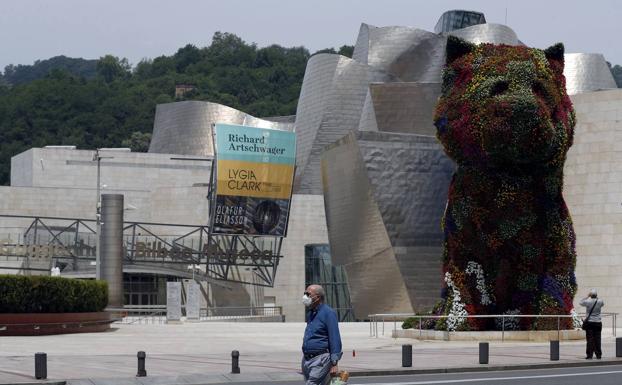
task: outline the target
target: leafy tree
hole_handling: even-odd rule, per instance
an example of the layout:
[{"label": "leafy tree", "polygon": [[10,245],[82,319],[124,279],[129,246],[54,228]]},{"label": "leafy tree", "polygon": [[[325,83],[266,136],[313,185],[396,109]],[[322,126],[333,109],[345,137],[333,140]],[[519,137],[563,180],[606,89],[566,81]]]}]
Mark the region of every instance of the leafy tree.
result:
[{"label": "leafy tree", "polygon": [[22,84],[45,77],[51,70],[64,70],[74,75],[91,79],[95,77],[97,60],[87,60],[79,58],[71,58],[61,55],[45,60],[38,60],[32,65],[9,65],[5,67],[4,75],[0,77],[0,83],[2,80],[11,85],[17,85]]},{"label": "leafy tree", "polygon": [[128,62],[127,58],[120,59],[117,57],[111,55],[107,55],[100,58],[98,62],[96,67],[97,75],[101,77],[107,83],[109,83],[116,79],[125,77],[130,73],[131,67]]},{"label": "leafy tree", "polygon": [[148,152],[149,147],[151,138],[151,133],[145,133],[138,131],[134,131],[129,138],[122,141],[122,146],[131,148],[132,152]]}]

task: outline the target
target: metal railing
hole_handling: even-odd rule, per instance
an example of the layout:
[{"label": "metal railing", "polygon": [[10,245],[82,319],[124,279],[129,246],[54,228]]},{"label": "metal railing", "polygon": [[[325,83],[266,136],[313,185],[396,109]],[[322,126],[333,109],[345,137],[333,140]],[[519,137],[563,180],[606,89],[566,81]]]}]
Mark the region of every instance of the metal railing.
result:
[{"label": "metal railing", "polygon": [[[200,309],[199,321],[213,321],[265,317],[283,317],[282,306],[275,306],[273,307],[213,307]],[[166,317],[167,311],[165,305],[141,305],[136,306],[127,306],[117,309],[107,309],[120,314],[120,319],[117,323],[128,324],[161,324],[166,323]],[[185,309],[184,305],[181,309]]]},{"label": "metal railing", "polygon": [[[397,322],[406,320],[408,318],[414,318],[418,320],[418,327],[420,338],[425,330],[435,330],[430,328],[423,328],[423,324],[424,320],[435,319],[435,320],[451,318],[459,319],[480,318],[489,318],[500,319],[501,326],[501,330],[491,330],[501,332],[501,340],[504,341],[506,329],[506,322],[518,318],[551,318],[557,320],[557,329],[552,329],[557,331],[559,340],[561,329],[561,319],[573,318],[576,316],[570,315],[513,315],[509,314],[501,315],[469,315],[460,317],[444,315],[422,315],[403,313],[395,313],[391,314],[374,314],[368,315],[370,322],[370,337],[374,337],[378,338],[379,334],[378,328],[378,324],[381,323],[381,331],[383,336],[385,333],[385,322],[393,323],[393,330],[397,330]],[[616,337],[617,319],[618,313],[601,313],[601,319],[611,319],[612,336]],[[576,313],[581,319],[585,318],[586,313]],[[523,330],[506,330],[509,331],[525,331]]]}]

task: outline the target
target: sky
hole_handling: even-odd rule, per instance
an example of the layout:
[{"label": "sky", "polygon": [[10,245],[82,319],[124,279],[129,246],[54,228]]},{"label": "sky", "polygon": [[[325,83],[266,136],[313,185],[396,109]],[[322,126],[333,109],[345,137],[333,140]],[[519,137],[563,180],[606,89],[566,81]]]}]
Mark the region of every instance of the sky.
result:
[{"label": "sky", "polygon": [[506,24],[516,32],[520,40],[529,46],[544,48],[561,41],[565,44],[566,52],[601,53],[613,64],[622,64],[622,1],[614,0],[514,0],[372,0],[165,0],[0,0],[0,71],[8,64],[31,64],[36,60],[60,55],[96,59],[107,54],[126,58],[134,65],[142,59],[172,54],[188,43],[200,47],[208,46],[215,31],[234,33],[247,42],[263,46],[278,44],[285,47],[304,46],[312,52],[320,49],[354,44],[362,22],[377,26],[410,26],[432,31],[440,15],[449,9],[469,9],[483,12],[488,22]]}]

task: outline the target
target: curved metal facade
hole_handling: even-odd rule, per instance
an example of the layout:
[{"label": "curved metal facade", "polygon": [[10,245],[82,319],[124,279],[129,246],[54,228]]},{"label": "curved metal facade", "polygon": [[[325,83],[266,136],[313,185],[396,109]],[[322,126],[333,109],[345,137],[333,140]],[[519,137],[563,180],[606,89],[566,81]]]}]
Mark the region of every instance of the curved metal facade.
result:
[{"label": "curved metal facade", "polygon": [[356,317],[363,320],[369,313],[389,312],[411,312],[415,309],[429,308],[437,301],[440,291],[442,240],[443,235],[440,228],[440,219],[444,210],[446,193],[454,167],[434,137],[380,132],[358,132],[349,134],[326,149],[322,161],[322,177],[324,181],[324,194],[332,255],[335,263],[345,266],[351,290],[351,298]]},{"label": "curved metal facade", "polygon": [[499,44],[516,45],[522,45],[514,31],[510,27],[499,24],[490,23],[488,24],[480,24],[449,32],[448,35],[452,35],[476,44],[485,43]]},{"label": "curved metal facade", "polygon": [[434,110],[440,91],[440,83],[409,82],[401,82],[397,83],[370,83],[359,126],[359,131],[380,131],[400,133],[408,133],[435,136],[436,129],[433,123]]},{"label": "curved metal facade", "polygon": [[257,118],[235,109],[216,103],[197,101],[184,101],[157,105],[153,131],[149,151],[153,153],[162,153],[205,156],[213,156],[214,150],[212,135],[212,124],[219,123],[237,124],[257,127],[289,130],[293,130],[293,124],[289,123],[275,122]]},{"label": "curved metal facade", "polygon": [[592,91],[604,89],[616,89],[617,85],[603,55],[599,54],[572,53],[564,55],[565,64],[564,71],[564,75],[566,78],[566,85],[567,93],[571,95]]},{"label": "curved metal facade", "polygon": [[324,147],[334,142],[358,127],[369,83],[391,81],[392,77],[372,67],[340,55],[330,54],[319,54],[312,57],[308,62],[299,99],[295,129],[297,134],[297,169],[294,187],[295,193],[322,194],[320,174],[320,157]]},{"label": "curved metal facade", "polygon": [[381,28],[362,23],[353,54],[353,60],[369,65],[396,76],[402,81],[413,81],[436,82],[440,81],[440,74],[444,63],[446,38],[437,34],[417,28],[396,26]]}]

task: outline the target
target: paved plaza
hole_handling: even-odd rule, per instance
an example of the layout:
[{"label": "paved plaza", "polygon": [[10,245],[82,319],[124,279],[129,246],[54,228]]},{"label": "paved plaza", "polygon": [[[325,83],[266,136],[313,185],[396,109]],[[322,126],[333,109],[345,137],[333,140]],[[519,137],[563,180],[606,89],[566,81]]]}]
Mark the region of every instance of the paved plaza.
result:
[{"label": "paved plaza", "polygon": [[[277,380],[299,380],[300,352],[304,323],[202,323],[139,325],[114,324],[114,329],[108,332],[32,337],[0,337],[0,384],[34,381],[34,352],[46,352],[48,357],[48,380],[76,380],[69,384],[126,384],[149,383],[153,384],[238,382],[261,383]],[[369,337],[369,323],[341,323],[340,327],[342,335],[344,355],[339,367],[354,373],[365,374],[375,371],[389,373],[401,369],[401,344],[413,344],[413,369],[442,371],[458,368],[472,369],[486,367],[550,365],[548,343],[492,342],[490,346],[490,365],[478,364],[478,342],[421,341],[390,338],[388,323],[386,336]],[[585,341],[561,342],[560,364],[584,364]],[[604,361],[615,360],[615,339],[609,329],[603,331]],[[146,366],[148,377],[139,382],[135,377],[137,370],[136,352],[143,350],[147,353]],[[241,375],[231,375],[231,350],[240,351]]]}]

